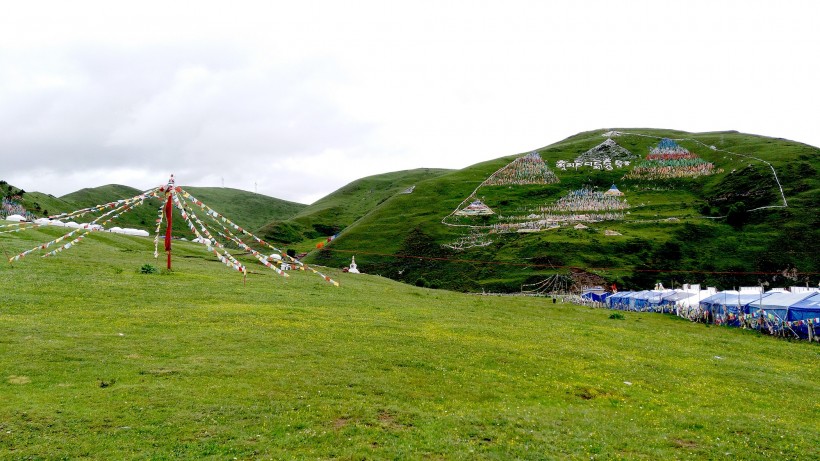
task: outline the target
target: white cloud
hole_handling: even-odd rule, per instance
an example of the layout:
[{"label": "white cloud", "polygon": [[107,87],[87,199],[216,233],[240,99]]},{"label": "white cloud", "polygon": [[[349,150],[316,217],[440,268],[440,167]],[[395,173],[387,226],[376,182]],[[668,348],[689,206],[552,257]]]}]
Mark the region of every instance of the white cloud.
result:
[{"label": "white cloud", "polygon": [[654,1],[465,2],[238,2],[35,2],[7,6],[0,21],[0,163],[0,177],[22,188],[59,194],[116,181],[144,189],[163,182],[172,171],[185,184],[236,187],[307,203],[361,176],[416,167],[459,168],[491,158],[522,152],[595,128],[648,126],[700,131],[730,129],[784,137],[820,146],[812,111],[820,102],[816,84],[820,77],[814,21],[820,11],[816,2]]}]

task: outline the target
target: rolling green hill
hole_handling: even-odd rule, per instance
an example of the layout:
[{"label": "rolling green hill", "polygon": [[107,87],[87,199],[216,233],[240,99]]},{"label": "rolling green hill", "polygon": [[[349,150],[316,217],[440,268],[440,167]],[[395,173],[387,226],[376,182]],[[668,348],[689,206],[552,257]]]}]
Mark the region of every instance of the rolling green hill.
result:
[{"label": "rolling green hill", "polygon": [[[242,226],[250,229],[254,229],[273,219],[283,219],[292,216],[305,207],[305,205],[274,198],[251,192],[229,188],[197,187],[182,186],[185,190],[215,210],[230,217],[233,221]],[[91,206],[138,195],[141,191],[130,187],[118,185],[107,185],[94,188],[83,189],[61,197],[64,200],[81,207]],[[133,211],[135,218],[125,215],[125,221],[138,227],[151,226],[156,217],[160,202],[156,200],[150,200],[147,206]]]},{"label": "rolling green hill", "polygon": [[[259,194],[230,188],[184,187],[185,190],[215,210],[230,217],[234,222],[248,229],[255,229],[272,220],[289,218],[306,207],[306,205],[274,198]],[[92,188],[85,188],[58,198],[44,193],[22,191],[21,204],[29,211],[39,216],[54,215],[137,196],[144,191],[127,186],[113,184]],[[131,227],[153,231],[160,203],[157,199],[147,199],[144,205],[136,208],[116,219],[109,226]],[[181,236],[192,237],[182,220],[176,220],[174,224],[175,234]],[[20,192],[20,189],[5,183],[1,192],[5,195]]]},{"label": "rolling green hill", "polygon": [[[65,195],[59,198],[70,206],[60,211],[66,212],[107,203],[136,196],[145,192],[128,186],[112,184],[91,188],[85,188]],[[137,207],[111,222],[107,227],[117,226],[142,229],[152,232],[155,228],[155,222],[160,205],[160,201],[156,199],[147,199],[142,206]],[[176,222],[173,226],[177,235],[191,237],[187,228],[180,222]],[[90,218],[81,218],[81,220],[94,219]]]},{"label": "rolling green hill", "polygon": [[[247,281],[197,244],[176,243],[174,271],[149,274],[140,270],[147,264],[162,265],[154,259],[151,239],[92,231],[83,242],[54,257],[29,256],[11,264],[0,264],[3,298],[0,308],[0,459],[470,459],[804,460],[817,459],[820,367],[817,344],[787,341],[736,328],[710,327],[667,315],[627,312],[614,319],[610,311],[550,302],[548,298],[480,296],[419,288],[374,276],[327,272],[342,285],[333,288],[311,273],[294,271],[287,280],[250,260]],[[40,228],[0,236],[0,249],[14,255],[63,234],[60,228]]]},{"label": "rolling green hill", "polygon": [[83,207],[87,207],[111,202],[120,199],[131,198],[143,192],[142,190],[127,186],[115,184],[101,186],[92,188],[85,188],[65,195],[59,198],[65,201]]},{"label": "rolling green hill", "polygon": [[278,199],[251,192],[228,188],[204,187],[198,187],[182,186],[185,190],[215,210],[230,217],[233,221],[249,229],[256,229],[272,220],[289,218],[307,207],[304,204]]},{"label": "rolling green hill", "polygon": [[65,200],[52,195],[34,191],[26,193],[22,198],[22,204],[31,212],[43,216],[47,216],[59,213],[74,210],[76,205]]},{"label": "rolling green hill", "polygon": [[72,205],[52,195],[45,194],[38,192],[29,192],[10,184],[3,180],[0,180],[0,197],[5,197],[14,198],[14,201],[25,208],[29,212],[37,216],[44,216],[50,213],[64,210]]},{"label": "rolling green hill", "polygon": [[272,241],[288,244],[314,238],[333,235],[344,229],[391,197],[399,194],[418,183],[447,173],[451,170],[426,168],[393,172],[361,178],[348,184],[301,210],[290,219],[269,222],[259,230],[259,234]]},{"label": "rolling green hill", "polygon": [[[320,251],[312,253],[308,260],[337,267],[345,266],[355,254],[360,269],[410,283],[461,290],[520,291],[522,284],[537,283],[557,274],[575,277],[575,282],[617,283],[619,287],[646,289],[658,281],[667,285],[685,282],[731,287],[765,282],[775,285],[818,283],[820,228],[820,149],[791,141],[733,132],[699,133],[651,129],[622,129],[620,135],[602,136],[607,129],[582,133],[533,152],[541,159],[519,160],[522,154],[500,158],[419,182],[412,194],[392,196]],[[626,208],[595,211],[561,211],[562,203],[571,203],[574,194],[603,193],[614,183],[625,195],[617,203]],[[628,151],[617,165],[613,159],[608,168],[585,162],[603,142],[613,142]],[[495,213],[463,217],[453,213],[478,199]],[[573,215],[608,215],[596,222],[573,221]],[[515,184],[528,175],[539,175],[540,184]],[[658,150],[668,144],[672,150]]]}]

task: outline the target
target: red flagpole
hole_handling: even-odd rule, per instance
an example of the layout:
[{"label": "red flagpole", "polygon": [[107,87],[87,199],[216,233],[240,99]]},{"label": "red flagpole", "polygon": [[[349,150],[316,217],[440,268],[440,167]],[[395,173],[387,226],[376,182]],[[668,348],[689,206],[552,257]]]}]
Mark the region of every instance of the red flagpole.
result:
[{"label": "red flagpole", "polygon": [[165,248],[167,255],[167,269],[171,271],[171,246],[172,224],[172,214],[173,210],[172,205],[172,198],[174,183],[173,175],[171,175],[166,192],[167,199],[165,205],[164,214],[165,212],[166,225],[165,244]]}]

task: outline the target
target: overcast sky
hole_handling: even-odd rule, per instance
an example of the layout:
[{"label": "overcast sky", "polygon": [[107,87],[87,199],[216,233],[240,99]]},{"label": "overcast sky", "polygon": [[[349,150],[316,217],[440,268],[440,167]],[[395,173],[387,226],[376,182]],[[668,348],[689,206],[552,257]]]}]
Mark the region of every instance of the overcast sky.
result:
[{"label": "overcast sky", "polygon": [[0,17],[0,178],[27,190],[61,195],[81,188],[117,183],[145,189],[164,183],[171,172],[185,185],[234,187],[308,204],[353,180],[368,175],[419,167],[462,168],[478,162],[543,147],[581,131],[612,127],[656,127],[696,131],[734,130],[791,139],[820,147],[820,26],[820,1],[612,1],[354,1],[35,1],[5,2]]}]

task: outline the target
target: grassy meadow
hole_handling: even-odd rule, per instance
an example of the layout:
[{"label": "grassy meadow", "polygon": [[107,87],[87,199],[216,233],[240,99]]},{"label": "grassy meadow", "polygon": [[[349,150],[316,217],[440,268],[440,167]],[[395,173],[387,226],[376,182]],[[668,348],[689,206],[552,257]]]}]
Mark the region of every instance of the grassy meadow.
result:
[{"label": "grassy meadow", "polygon": [[[342,285],[336,289],[310,273],[299,272],[286,279],[249,260],[247,281],[194,244],[175,244],[174,271],[142,274],[142,265],[164,266],[153,258],[152,240],[111,234],[92,234],[81,244],[54,257],[40,258],[36,253],[13,264],[0,263],[0,459],[728,459],[817,459],[820,455],[820,350],[816,344],[780,340],[737,329],[709,327],[658,314],[623,313],[624,319],[610,318],[610,312],[533,298],[477,296],[411,287],[380,277],[328,271]],[[0,235],[0,251],[8,257],[56,237],[58,228]]]}]

